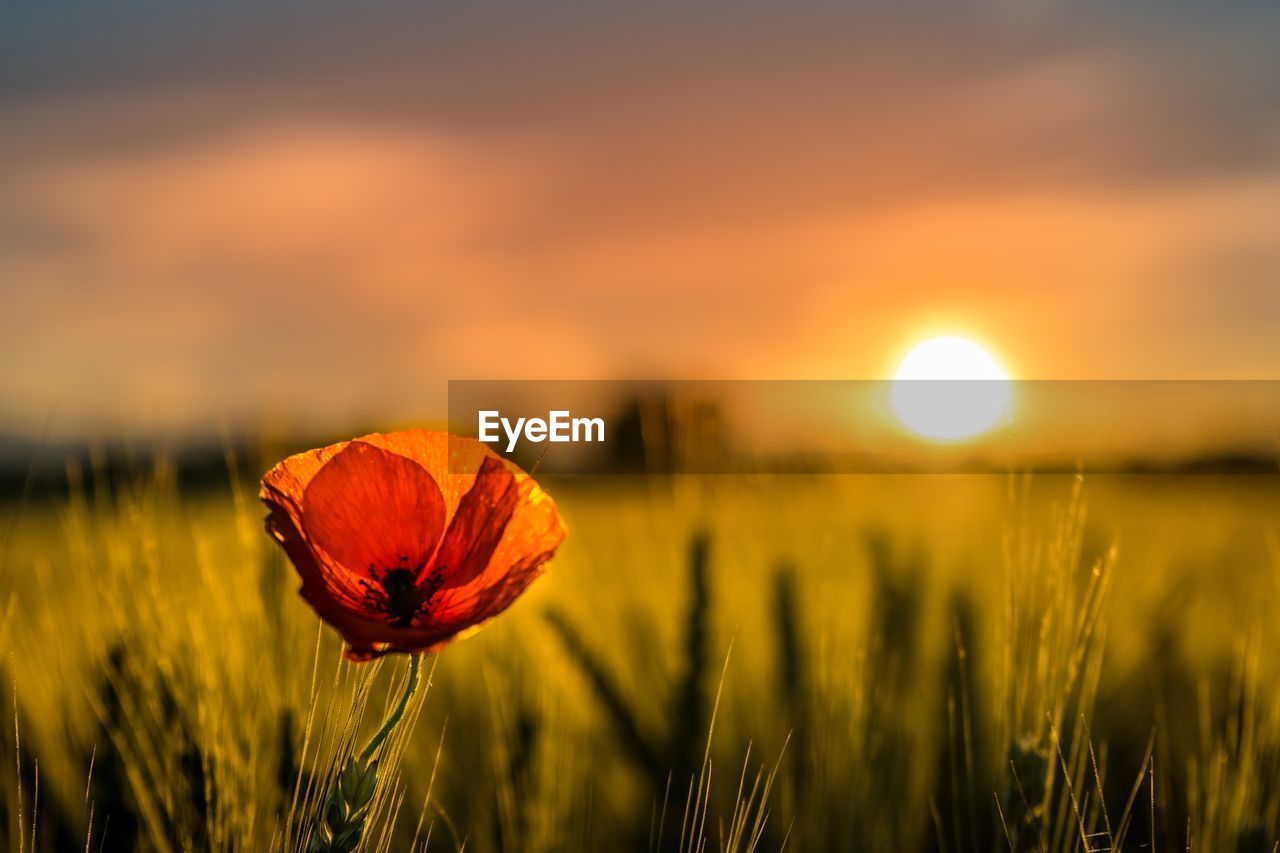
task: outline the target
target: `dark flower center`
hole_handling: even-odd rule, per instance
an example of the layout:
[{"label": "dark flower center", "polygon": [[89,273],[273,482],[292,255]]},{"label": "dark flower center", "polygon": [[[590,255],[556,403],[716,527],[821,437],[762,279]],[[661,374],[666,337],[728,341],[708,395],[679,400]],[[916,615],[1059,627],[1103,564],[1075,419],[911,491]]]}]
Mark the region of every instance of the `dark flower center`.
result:
[{"label": "dark flower center", "polygon": [[422,564],[411,568],[406,558],[402,557],[399,566],[387,569],[380,569],[375,566],[368,567],[373,583],[363,580],[359,583],[365,590],[363,602],[366,606],[389,617],[390,623],[396,627],[410,627],[417,616],[428,609],[443,580],[444,567],[436,567],[424,575]]},{"label": "dark flower center", "polygon": [[407,627],[423,605],[423,591],[417,586],[415,573],[406,568],[396,568],[389,571],[381,578],[380,583],[386,599],[385,608],[394,625],[401,627]]}]

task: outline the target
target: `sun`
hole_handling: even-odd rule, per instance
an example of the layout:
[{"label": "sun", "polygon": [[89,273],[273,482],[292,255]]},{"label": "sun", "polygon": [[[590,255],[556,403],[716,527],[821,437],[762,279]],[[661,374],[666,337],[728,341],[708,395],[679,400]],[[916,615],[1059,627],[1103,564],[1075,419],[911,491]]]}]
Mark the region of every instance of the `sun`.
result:
[{"label": "sun", "polygon": [[957,336],[940,336],[927,339],[913,347],[902,360],[890,385],[890,405],[895,415],[907,429],[919,436],[941,442],[957,442],[980,435],[1007,421],[1011,412],[1012,390],[1008,374],[988,352],[972,340]]}]

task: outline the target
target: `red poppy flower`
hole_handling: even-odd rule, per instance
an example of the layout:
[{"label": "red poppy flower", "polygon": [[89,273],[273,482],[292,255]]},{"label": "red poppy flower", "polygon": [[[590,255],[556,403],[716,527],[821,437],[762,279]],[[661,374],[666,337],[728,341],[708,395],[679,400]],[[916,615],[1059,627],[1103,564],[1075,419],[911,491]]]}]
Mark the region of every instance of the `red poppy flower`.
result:
[{"label": "red poppy flower", "polygon": [[348,658],[365,661],[389,652],[431,652],[472,631],[508,607],[541,572],[566,533],[553,502],[529,476],[476,441],[421,429],[385,434],[374,434],[285,458],[263,477],[260,496],[270,509],[266,528],[279,541],[302,578],[301,596],[346,639]]}]

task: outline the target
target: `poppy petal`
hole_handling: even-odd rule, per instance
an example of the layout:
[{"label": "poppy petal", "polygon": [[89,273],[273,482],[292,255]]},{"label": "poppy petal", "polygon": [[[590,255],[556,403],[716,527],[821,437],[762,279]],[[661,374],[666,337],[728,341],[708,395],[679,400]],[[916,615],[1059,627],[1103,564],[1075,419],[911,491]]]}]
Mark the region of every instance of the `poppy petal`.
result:
[{"label": "poppy petal", "polygon": [[370,623],[359,615],[359,610],[351,605],[345,594],[333,585],[332,578],[319,564],[306,541],[298,531],[289,515],[280,506],[271,510],[266,523],[267,530],[279,543],[297,570],[302,580],[301,595],[324,620],[339,630],[347,644],[346,656],[353,660],[364,660],[376,656],[379,646],[378,625]]},{"label": "poppy petal", "polygon": [[465,589],[445,590],[432,610],[432,621],[441,628],[461,633],[469,626],[481,626],[506,609],[523,593],[525,589],[545,571],[545,566],[554,554],[555,546],[543,552],[529,555],[508,567],[489,584]]},{"label": "poppy petal", "polygon": [[463,495],[434,561],[440,572],[443,586],[447,588],[462,586],[472,581],[484,571],[501,541],[518,503],[520,492],[516,477],[497,458],[485,458],[470,489]]},{"label": "poppy petal", "polygon": [[317,472],[306,488],[303,498],[303,520],[307,537],[350,573],[370,577],[373,571],[405,565],[411,569],[428,562],[440,538],[446,511],[441,491],[432,476],[417,462],[361,441],[352,441]]}]

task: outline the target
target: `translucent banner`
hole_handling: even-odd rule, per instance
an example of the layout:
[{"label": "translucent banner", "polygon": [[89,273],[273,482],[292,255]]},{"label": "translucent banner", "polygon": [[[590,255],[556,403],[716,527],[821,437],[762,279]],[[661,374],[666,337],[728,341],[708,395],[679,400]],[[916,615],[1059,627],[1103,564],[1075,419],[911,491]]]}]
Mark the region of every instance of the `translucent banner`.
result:
[{"label": "translucent banner", "polygon": [[964,473],[1032,470],[1131,473],[1280,473],[1280,381],[1027,381],[981,380],[803,381],[675,381],[487,380],[449,382],[450,431],[480,440],[524,467],[555,474],[680,473]]}]

